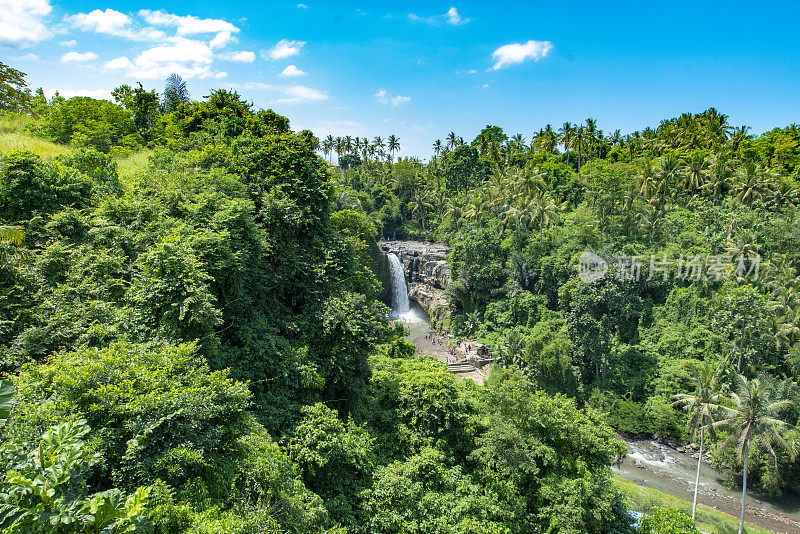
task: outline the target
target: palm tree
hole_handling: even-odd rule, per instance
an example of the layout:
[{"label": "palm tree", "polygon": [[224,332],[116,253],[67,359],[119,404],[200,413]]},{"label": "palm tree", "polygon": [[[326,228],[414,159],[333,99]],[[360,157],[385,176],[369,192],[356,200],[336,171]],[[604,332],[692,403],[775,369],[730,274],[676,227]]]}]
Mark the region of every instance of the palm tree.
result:
[{"label": "palm tree", "polygon": [[457,146],[458,142],[457,138],[455,133],[451,131],[448,135],[446,139],[447,141],[447,146],[449,149],[453,149]]},{"label": "palm tree", "polygon": [[400,146],[399,139],[393,134],[388,137],[387,146],[389,153],[393,156],[394,152],[400,150]]},{"label": "palm tree", "polygon": [[735,377],[740,392],[730,394],[731,407],[720,407],[726,417],[712,424],[714,428],[726,428],[731,433],[722,446],[727,447],[735,444],[737,457],[743,463],[741,508],[739,534],[743,532],[745,512],[745,503],[747,486],[748,464],[751,445],[754,445],[771,457],[774,463],[776,477],[778,467],[776,451],[776,445],[784,450],[794,459],[794,451],[778,431],[790,426],[776,417],[780,412],[794,405],[788,399],[773,401],[774,387],[758,378],[750,380],[737,373]]},{"label": "palm tree", "polygon": [[330,134],[323,140],[322,145],[323,153],[327,156],[329,156],[329,161],[331,161],[330,156],[333,150],[335,143],[334,137]]},{"label": "palm tree", "polygon": [[458,197],[448,198],[445,208],[443,216],[448,219],[458,227],[459,227],[463,216],[463,205],[461,200]]},{"label": "palm tree", "polygon": [[412,201],[408,203],[408,208],[412,213],[416,213],[420,220],[423,232],[426,231],[425,225],[427,210],[433,208],[433,205],[430,203],[427,191],[421,188],[417,188],[414,194]]},{"label": "palm tree", "polygon": [[438,157],[441,152],[443,148],[443,147],[442,143],[440,139],[437,139],[433,144],[433,149],[436,157]]},{"label": "palm tree", "polygon": [[162,105],[166,113],[171,113],[181,104],[188,103],[190,100],[188,89],[185,82],[180,75],[173,73],[166,79],[166,83],[162,98]]},{"label": "palm tree", "polygon": [[343,139],[340,137],[336,137],[334,141],[334,150],[337,155],[337,162],[338,160],[345,149],[345,145]]},{"label": "palm tree", "polygon": [[378,152],[382,151],[385,146],[385,144],[383,140],[380,136],[377,136],[373,138],[373,146],[375,147],[376,151],[377,152]]},{"label": "palm tree", "polygon": [[655,165],[651,159],[643,159],[638,161],[639,179],[639,192],[646,200],[650,200],[653,196],[656,190],[656,184],[657,186]]},{"label": "palm tree", "polygon": [[709,174],[709,170],[711,166],[709,159],[705,157],[699,152],[694,152],[690,158],[687,166],[688,168],[687,178],[685,184],[692,194],[703,187]]},{"label": "palm tree", "polygon": [[532,221],[538,224],[540,231],[540,243],[543,237],[543,229],[558,221],[559,217],[558,213],[559,207],[547,192],[540,190],[533,198],[531,202],[531,217]]},{"label": "palm tree", "polygon": [[470,335],[474,335],[480,327],[480,319],[477,311],[473,311],[466,314],[464,324],[466,328]]},{"label": "palm tree", "polygon": [[559,131],[560,135],[560,139],[564,147],[564,151],[566,155],[566,162],[569,166],[569,149],[572,143],[573,127],[570,122],[565,122]]},{"label": "palm tree", "polygon": [[691,366],[689,369],[694,379],[696,388],[695,393],[691,394],[679,394],[674,396],[673,407],[683,409],[690,415],[687,424],[687,429],[691,438],[695,439],[699,430],[700,436],[700,448],[696,472],[692,513],[692,520],[695,520],[698,493],[700,472],[703,454],[706,430],[711,431],[713,436],[713,426],[715,413],[719,410],[719,397],[718,392],[721,372],[727,362],[715,368],[706,360],[702,365]]},{"label": "palm tree", "polygon": [[733,190],[735,195],[731,200],[751,207],[753,202],[756,198],[763,198],[764,194],[767,190],[767,180],[770,174],[762,165],[748,160],[742,167],[737,174],[737,179],[734,184]]},{"label": "palm tree", "polygon": [[653,237],[653,236],[664,220],[664,216],[667,209],[667,206],[659,207],[652,203],[647,203],[639,214],[642,225],[648,232],[648,241],[651,246]]}]

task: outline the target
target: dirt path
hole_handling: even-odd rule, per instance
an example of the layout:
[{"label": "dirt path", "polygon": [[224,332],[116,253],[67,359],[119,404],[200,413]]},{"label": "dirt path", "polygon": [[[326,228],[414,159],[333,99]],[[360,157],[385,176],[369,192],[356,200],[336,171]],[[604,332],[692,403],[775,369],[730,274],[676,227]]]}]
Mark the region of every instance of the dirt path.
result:
[{"label": "dirt path", "polygon": [[[423,332],[417,335],[411,336],[408,340],[414,344],[419,354],[432,356],[445,363],[454,363],[465,362],[468,354],[463,343],[458,347],[455,346],[455,340],[451,338],[447,338],[434,332]],[[485,371],[475,370],[476,371],[461,373],[454,373],[460,380],[471,379],[477,384],[482,385],[487,375]],[[450,354],[450,346],[454,347],[454,354]],[[471,353],[474,355],[474,348]],[[432,334],[427,337],[426,334]],[[474,344],[466,342],[473,346]]]}]

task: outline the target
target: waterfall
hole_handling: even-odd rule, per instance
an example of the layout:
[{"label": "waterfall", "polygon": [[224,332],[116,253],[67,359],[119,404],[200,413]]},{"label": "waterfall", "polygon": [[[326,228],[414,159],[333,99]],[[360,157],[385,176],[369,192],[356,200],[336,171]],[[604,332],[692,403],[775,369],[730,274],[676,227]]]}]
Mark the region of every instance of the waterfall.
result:
[{"label": "waterfall", "polygon": [[391,280],[391,301],[394,314],[399,315],[409,312],[409,303],[408,292],[405,277],[403,264],[397,254],[393,253],[387,253],[387,257],[389,265]]}]

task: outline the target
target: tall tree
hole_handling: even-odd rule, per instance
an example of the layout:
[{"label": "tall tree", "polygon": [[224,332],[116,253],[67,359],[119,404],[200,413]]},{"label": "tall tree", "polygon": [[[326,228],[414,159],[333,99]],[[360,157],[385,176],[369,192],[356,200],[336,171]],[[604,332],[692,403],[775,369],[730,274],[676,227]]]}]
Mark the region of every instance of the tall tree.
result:
[{"label": "tall tree", "polygon": [[189,103],[190,97],[186,83],[179,74],[173,73],[166,79],[166,83],[162,99],[162,105],[165,112],[170,113],[176,109],[180,104]]},{"label": "tall tree", "polygon": [[731,407],[721,407],[726,417],[714,423],[714,428],[723,428],[729,430],[730,434],[723,444],[723,447],[736,446],[736,454],[743,466],[740,522],[738,533],[742,534],[744,525],[748,469],[751,445],[755,445],[759,450],[773,459],[776,476],[778,468],[778,460],[775,448],[780,447],[794,459],[794,450],[786,441],[779,431],[789,425],[776,417],[780,412],[794,406],[790,400],[773,400],[774,389],[771,385],[756,378],[751,380],[737,373],[735,377],[739,392],[730,394]]},{"label": "tall tree", "polygon": [[389,136],[387,143],[387,149],[393,157],[394,152],[399,151],[400,147],[399,139],[393,134]]},{"label": "tall tree", "polygon": [[707,430],[713,433],[715,413],[719,410],[719,383],[724,364],[716,367],[705,360],[703,363],[690,367],[690,371],[695,383],[695,392],[691,394],[679,394],[674,396],[673,407],[684,409],[688,414],[687,429],[691,438],[695,440],[699,431],[700,437],[700,448],[697,465],[691,519],[695,519],[698,494],[700,473]]},{"label": "tall tree", "polygon": [[26,110],[30,101],[30,92],[27,88],[27,84],[25,80],[26,74],[18,70],[11,67],[0,61],[0,110],[13,111],[21,112]]}]

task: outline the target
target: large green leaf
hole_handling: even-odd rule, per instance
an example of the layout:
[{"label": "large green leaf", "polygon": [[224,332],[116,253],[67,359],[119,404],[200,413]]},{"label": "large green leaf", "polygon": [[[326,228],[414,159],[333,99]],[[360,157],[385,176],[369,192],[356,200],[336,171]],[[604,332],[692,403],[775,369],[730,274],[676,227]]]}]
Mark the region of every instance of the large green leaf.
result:
[{"label": "large green leaf", "polygon": [[12,410],[13,404],[13,397],[15,389],[10,381],[0,380],[0,429],[6,424]]}]

